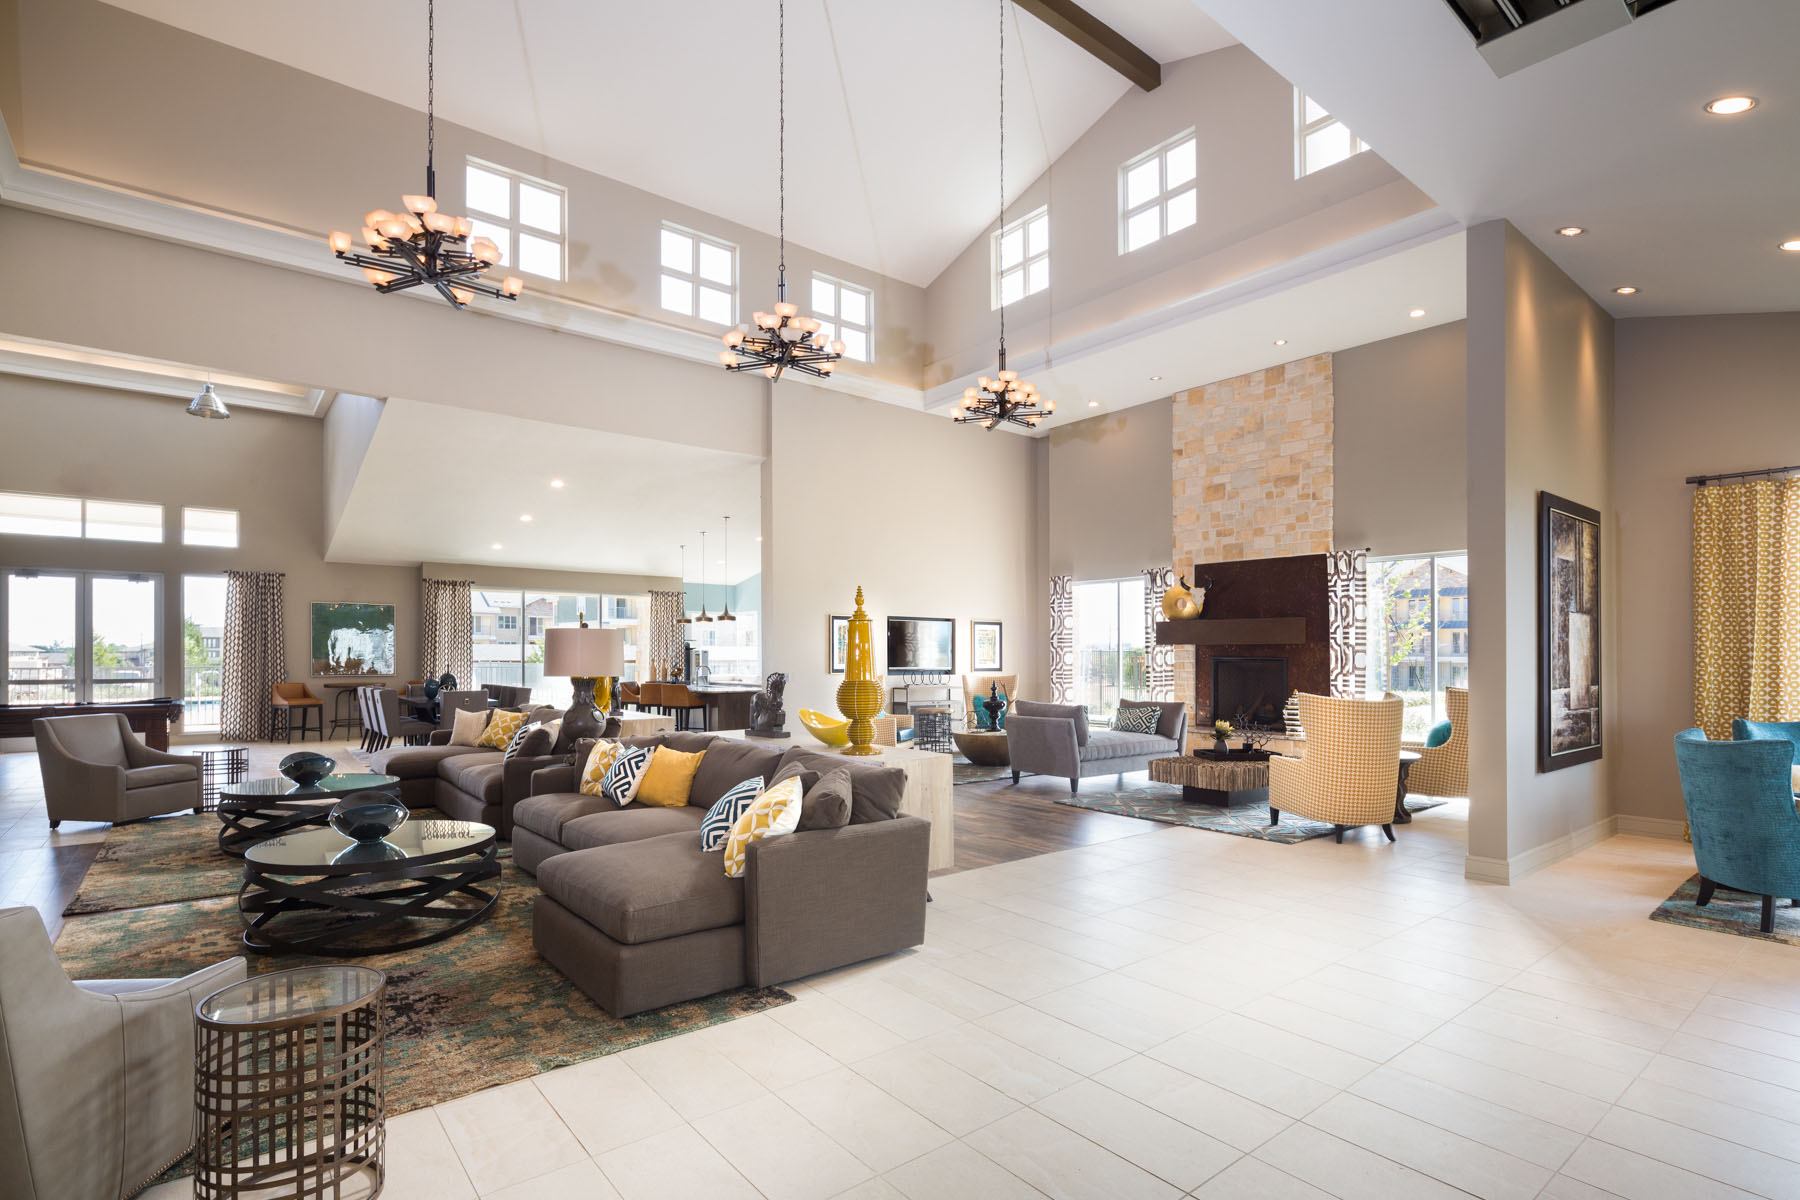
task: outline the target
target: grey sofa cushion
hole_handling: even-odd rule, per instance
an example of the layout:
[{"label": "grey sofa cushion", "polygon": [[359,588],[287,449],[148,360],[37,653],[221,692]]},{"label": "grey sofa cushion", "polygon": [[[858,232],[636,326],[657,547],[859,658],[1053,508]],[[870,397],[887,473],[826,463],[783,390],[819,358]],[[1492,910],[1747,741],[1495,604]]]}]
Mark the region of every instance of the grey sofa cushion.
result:
[{"label": "grey sofa cushion", "polygon": [[796,832],[838,828],[848,824],[853,800],[853,779],[851,771],[846,767],[838,767],[818,778],[814,784],[805,791],[802,803],[802,812]]},{"label": "grey sofa cushion", "polygon": [[642,805],[635,802],[621,809],[611,808],[568,820],[562,825],[559,841],[572,850],[640,841],[673,833],[699,830],[705,811],[691,806],[663,807]]},{"label": "grey sofa cushion", "polygon": [[1172,740],[1178,738],[1184,725],[1185,705],[1181,702],[1140,701],[1121,699],[1118,705],[1119,709],[1146,709],[1153,708],[1158,710],[1158,717],[1155,732],[1156,736]]},{"label": "grey sofa cushion", "polygon": [[1063,718],[1075,721],[1076,743],[1078,747],[1084,747],[1088,744],[1090,733],[1086,707],[1081,705],[1064,705],[1023,700],[1015,702],[1011,710],[1011,715]]},{"label": "grey sofa cushion", "polygon": [[445,745],[413,746],[395,745],[372,755],[370,770],[376,773],[391,774],[401,779],[432,778],[438,777],[440,764],[446,759],[463,756],[478,757],[483,761],[500,762],[502,752],[493,749]]},{"label": "grey sofa cushion", "polygon": [[[616,941],[627,944],[639,944],[741,923],[744,918],[743,880],[726,877],[720,854],[701,852],[697,830],[624,845],[603,846],[548,858],[539,868],[538,883],[545,894]],[[624,812],[605,815],[613,820]]]},{"label": "grey sofa cushion", "polygon": [[148,766],[130,768],[125,771],[125,787],[129,790],[199,780],[198,765],[176,764],[157,764]]},{"label": "grey sofa cushion", "polygon": [[781,761],[781,752],[761,745],[719,738],[711,740],[705,748],[705,754],[693,778],[688,803],[703,810],[708,808],[737,783],[757,775],[768,782]]},{"label": "grey sofa cushion", "polygon": [[570,821],[596,813],[617,811],[612,802],[604,797],[571,793],[548,793],[529,797],[515,805],[513,812],[513,823],[560,844],[565,825]]},{"label": "grey sofa cushion", "polygon": [[661,744],[685,753],[692,753],[707,750],[721,739],[710,733],[691,731],[665,731],[660,735],[663,739]]},{"label": "grey sofa cushion", "polygon": [[852,779],[852,805],[850,824],[892,819],[898,813],[905,789],[905,772],[902,768],[881,766],[873,762],[859,761],[841,756],[794,747],[783,755],[782,766],[797,763],[822,775],[839,768],[849,769]]},{"label": "grey sofa cushion", "polygon": [[504,764],[498,751],[489,756],[462,755],[445,759],[439,766],[439,778],[461,791],[480,800],[485,804],[501,804],[503,799]]},{"label": "grey sofa cushion", "polygon": [[1084,762],[1118,758],[1179,753],[1176,744],[1173,740],[1152,734],[1128,733],[1106,729],[1094,731],[1087,745],[1080,749],[1080,759]]}]

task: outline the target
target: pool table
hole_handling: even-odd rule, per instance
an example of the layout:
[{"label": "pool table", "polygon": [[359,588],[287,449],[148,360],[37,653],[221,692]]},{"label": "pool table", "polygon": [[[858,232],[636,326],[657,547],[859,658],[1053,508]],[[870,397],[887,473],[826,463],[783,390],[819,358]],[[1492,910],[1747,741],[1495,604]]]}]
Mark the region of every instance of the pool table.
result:
[{"label": "pool table", "polygon": [[151,748],[168,750],[170,725],[181,720],[183,708],[179,700],[166,697],[144,700],[57,704],[0,705],[0,737],[31,738],[33,734],[31,722],[40,717],[111,713],[124,715],[131,729],[140,735]]}]

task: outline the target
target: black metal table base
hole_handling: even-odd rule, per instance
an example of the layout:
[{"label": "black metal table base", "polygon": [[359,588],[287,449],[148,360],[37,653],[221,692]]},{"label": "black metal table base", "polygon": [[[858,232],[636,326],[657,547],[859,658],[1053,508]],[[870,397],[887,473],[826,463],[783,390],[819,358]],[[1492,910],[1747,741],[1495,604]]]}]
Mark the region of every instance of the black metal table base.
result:
[{"label": "black metal table base", "polygon": [[220,805],[216,810],[221,821],[218,843],[219,850],[226,855],[242,858],[249,846],[290,832],[329,825],[330,812],[338,797],[334,796],[309,805],[253,804],[234,802]]},{"label": "black metal table base", "polygon": [[[476,850],[455,852],[436,862],[429,857],[399,860],[350,871],[325,874],[287,867],[281,874],[247,860],[245,881],[238,894],[244,946],[259,953],[299,953],[347,957],[412,949],[440,941],[480,921],[495,907],[500,889],[497,844],[492,840]],[[414,921],[427,921],[437,926],[418,936],[405,936]],[[369,936],[390,929],[402,935],[399,941]],[[325,914],[318,920],[294,919],[301,913]],[[491,887],[478,886],[487,880],[496,880]]]}]

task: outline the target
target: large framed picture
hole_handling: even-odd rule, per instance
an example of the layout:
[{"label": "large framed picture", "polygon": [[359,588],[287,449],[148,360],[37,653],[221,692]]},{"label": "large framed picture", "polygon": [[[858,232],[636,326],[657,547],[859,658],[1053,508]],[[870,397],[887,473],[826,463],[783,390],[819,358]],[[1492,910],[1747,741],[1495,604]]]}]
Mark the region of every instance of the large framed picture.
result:
[{"label": "large framed picture", "polygon": [[1601,557],[1599,511],[1542,491],[1539,498],[1539,639],[1538,768],[1543,773],[1601,759],[1602,752],[1601,623]]},{"label": "large framed picture", "polygon": [[310,674],[315,677],[350,676],[362,677],[391,676],[395,674],[395,606],[391,604],[350,603],[312,603],[311,610]]},{"label": "large framed picture", "polygon": [[972,660],[971,669],[976,672],[997,672],[1003,670],[1003,627],[1000,621],[970,620],[970,636]]},{"label": "large framed picture", "polygon": [[830,673],[842,673],[846,670],[848,635],[850,617],[846,615],[830,615],[828,619],[828,659]]}]

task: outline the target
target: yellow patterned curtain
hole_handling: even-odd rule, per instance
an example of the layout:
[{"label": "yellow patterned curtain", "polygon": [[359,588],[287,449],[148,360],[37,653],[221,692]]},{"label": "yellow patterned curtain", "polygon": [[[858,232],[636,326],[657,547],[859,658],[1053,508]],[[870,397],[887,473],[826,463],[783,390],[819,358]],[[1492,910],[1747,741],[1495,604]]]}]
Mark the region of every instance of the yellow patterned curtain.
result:
[{"label": "yellow patterned curtain", "polygon": [[1712,739],[1729,738],[1732,719],[1789,720],[1800,718],[1800,480],[1759,480],[1746,483],[1696,488],[1693,502],[1694,678],[1695,721]]}]

